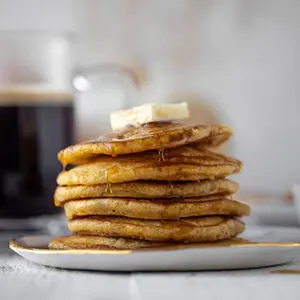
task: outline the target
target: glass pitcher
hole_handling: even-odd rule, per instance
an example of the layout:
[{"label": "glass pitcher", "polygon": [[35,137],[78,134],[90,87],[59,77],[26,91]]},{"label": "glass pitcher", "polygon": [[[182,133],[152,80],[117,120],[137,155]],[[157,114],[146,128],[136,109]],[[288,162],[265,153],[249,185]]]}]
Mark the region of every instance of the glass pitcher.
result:
[{"label": "glass pitcher", "polygon": [[57,160],[57,151],[74,142],[74,120],[74,93],[76,89],[82,92],[101,86],[105,80],[117,82],[121,85],[132,84],[137,86],[137,80],[130,71],[118,65],[110,64],[103,64],[76,71],[74,53],[74,36],[67,34],[55,34],[44,32],[0,32],[0,126],[2,133],[0,152],[0,218],[23,218],[48,214],[52,214],[56,212],[53,202],[53,195],[56,185],[56,177],[61,168]]}]

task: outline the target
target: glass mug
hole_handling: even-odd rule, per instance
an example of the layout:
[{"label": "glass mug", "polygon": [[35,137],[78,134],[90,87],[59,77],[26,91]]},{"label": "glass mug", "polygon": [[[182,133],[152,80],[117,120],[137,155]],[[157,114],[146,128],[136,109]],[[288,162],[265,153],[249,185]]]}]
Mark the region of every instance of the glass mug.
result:
[{"label": "glass mug", "polygon": [[126,90],[126,86],[137,86],[137,80],[131,71],[121,66],[113,64],[102,64],[84,69],[76,72],[74,56],[74,36],[67,34],[53,34],[45,32],[0,32],[0,121],[1,135],[0,158],[0,218],[24,218],[57,213],[53,203],[53,195],[56,185],[56,177],[62,168],[57,160],[57,152],[61,149],[74,142],[74,91],[77,90],[81,92],[100,87],[108,81],[113,81]]}]

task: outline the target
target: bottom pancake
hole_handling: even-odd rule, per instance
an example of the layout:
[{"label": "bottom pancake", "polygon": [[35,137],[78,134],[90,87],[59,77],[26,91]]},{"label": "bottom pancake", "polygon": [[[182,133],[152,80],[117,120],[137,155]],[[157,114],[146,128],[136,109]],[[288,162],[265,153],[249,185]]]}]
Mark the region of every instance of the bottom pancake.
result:
[{"label": "bottom pancake", "polygon": [[59,237],[49,243],[49,248],[52,249],[100,249],[98,250],[105,249],[134,249],[154,247],[167,245],[167,243],[154,243],[147,241],[137,240],[133,239],[117,238],[111,237],[89,236],[84,236],[75,235],[71,236]]},{"label": "bottom pancake", "polygon": [[[152,242],[133,239],[117,238],[111,237],[89,236],[84,236],[74,235],[72,236],[57,237],[54,241],[53,239],[49,244],[49,248],[58,250],[83,249],[112,250],[116,249],[121,250],[148,249],[154,248],[157,249],[171,249],[184,247],[212,245],[213,244],[201,243],[196,243],[192,244],[173,242]],[[228,240],[214,243],[213,246],[220,246],[229,245],[248,242],[240,238],[235,238]]]},{"label": "bottom pancake", "polygon": [[93,235],[113,237],[119,237],[139,239],[143,240],[164,242],[169,241],[194,242],[210,242],[233,238],[244,231],[245,225],[241,221],[228,217],[212,216],[210,217],[196,217],[177,220],[147,220],[133,219],[122,217],[87,217],[70,220],[68,224],[71,232],[83,235]]},{"label": "bottom pancake", "polygon": [[77,200],[66,202],[64,206],[67,218],[72,219],[77,217],[94,216],[108,216],[112,215],[132,218],[147,219],[174,219],[199,216],[219,215],[240,216],[249,215],[250,210],[249,206],[240,202],[216,196],[216,199],[212,197],[205,197],[181,199],[152,199],[108,198],[101,198],[81,200]]}]

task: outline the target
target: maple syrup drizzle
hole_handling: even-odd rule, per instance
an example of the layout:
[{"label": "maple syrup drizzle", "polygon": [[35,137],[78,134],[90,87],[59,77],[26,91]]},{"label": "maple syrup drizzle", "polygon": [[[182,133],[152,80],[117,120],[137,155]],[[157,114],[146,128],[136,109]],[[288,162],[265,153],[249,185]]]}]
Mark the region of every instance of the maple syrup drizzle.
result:
[{"label": "maple syrup drizzle", "polygon": [[105,174],[106,182],[106,186],[105,193],[108,193],[110,189],[109,174],[109,169],[105,169]]},{"label": "maple syrup drizzle", "polygon": [[109,182],[107,182],[105,190],[105,194],[106,193],[112,194],[112,190],[111,183]]},{"label": "maple syrup drizzle", "polygon": [[61,161],[63,171],[65,171],[67,166],[67,164],[65,160],[63,159],[59,160]]},{"label": "maple syrup drizzle", "polygon": [[111,183],[108,183],[108,185],[109,193],[112,194],[112,190]]},{"label": "maple syrup drizzle", "polygon": [[168,183],[170,187],[172,192],[171,193],[172,196],[174,196],[175,192],[174,185],[173,187],[172,181],[168,181]]},{"label": "maple syrup drizzle", "polygon": [[109,176],[117,171],[117,169],[113,167],[111,168],[109,168],[105,170],[105,174],[107,185],[106,183],[106,188],[105,192],[108,193],[108,191],[111,195],[113,191],[112,190],[110,178],[112,176]]},{"label": "maple syrup drizzle", "polygon": [[158,152],[159,158],[159,162],[163,162],[166,161],[166,155],[165,157],[166,151],[166,149],[162,148],[163,149],[159,149]]},{"label": "maple syrup drizzle", "polygon": [[108,181],[106,184],[105,191],[106,195],[108,193],[112,194],[112,190],[111,185]]}]

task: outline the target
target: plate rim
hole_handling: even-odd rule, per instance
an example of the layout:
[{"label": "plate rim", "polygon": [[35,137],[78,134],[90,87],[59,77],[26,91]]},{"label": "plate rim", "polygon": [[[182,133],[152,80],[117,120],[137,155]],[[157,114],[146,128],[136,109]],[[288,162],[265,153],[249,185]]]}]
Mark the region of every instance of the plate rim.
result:
[{"label": "plate rim", "polygon": [[115,254],[113,255],[139,253],[148,252],[169,251],[173,251],[194,249],[217,248],[244,248],[261,247],[284,248],[300,248],[300,242],[242,242],[235,244],[216,244],[212,243],[200,244],[201,243],[193,244],[179,244],[175,245],[152,248],[128,249],[102,249],[104,250],[96,249],[55,249],[32,247],[24,245],[20,241],[21,238],[26,238],[33,237],[37,238],[45,235],[27,235],[14,238],[9,242],[9,247],[14,251],[20,251],[32,253],[45,254],[108,254]]}]

